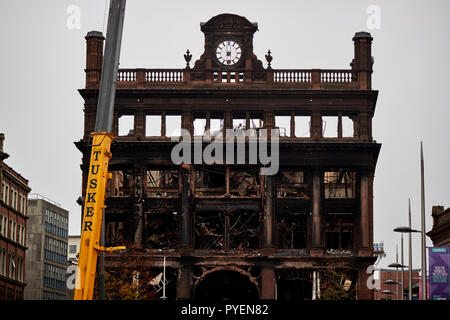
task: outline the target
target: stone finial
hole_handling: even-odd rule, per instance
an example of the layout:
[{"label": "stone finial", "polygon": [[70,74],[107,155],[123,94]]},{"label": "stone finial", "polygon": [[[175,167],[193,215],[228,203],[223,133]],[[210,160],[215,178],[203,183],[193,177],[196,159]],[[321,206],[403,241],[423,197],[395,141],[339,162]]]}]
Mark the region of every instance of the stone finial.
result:
[{"label": "stone finial", "polygon": [[272,69],[271,66],[271,62],[273,59],[272,55],[271,57],[271,53],[270,48],[265,56],[267,63],[268,61],[268,65],[267,69]]},{"label": "stone finial", "polygon": [[185,55],[184,53],[184,57],[186,62],[186,68],[189,69],[190,69],[190,62],[192,58],[192,53],[191,55],[189,49],[188,48]]}]

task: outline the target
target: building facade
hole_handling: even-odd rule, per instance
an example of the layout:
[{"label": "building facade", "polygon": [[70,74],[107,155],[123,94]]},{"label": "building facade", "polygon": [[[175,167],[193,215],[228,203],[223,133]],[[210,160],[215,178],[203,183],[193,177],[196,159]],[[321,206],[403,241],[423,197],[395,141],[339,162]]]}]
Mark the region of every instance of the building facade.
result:
[{"label": "building facade", "polygon": [[76,263],[78,260],[78,256],[80,245],[81,236],[77,235],[69,235],[68,238],[68,253],[67,251],[68,262],[72,262]]},{"label": "building facade", "polygon": [[450,207],[444,210],[444,206],[433,206],[432,209],[433,225],[431,230],[427,234],[433,242],[433,246],[438,247],[450,247]]},{"label": "building facade", "polygon": [[[79,235],[69,235],[68,240],[68,250],[67,254],[68,260],[67,264],[68,268],[68,277],[72,276],[73,277],[75,271],[78,264],[78,253],[79,255],[81,236]],[[72,286],[68,285],[67,292],[67,299],[69,300],[73,300],[74,294],[74,289]],[[72,280],[72,284],[74,284],[74,280]],[[69,284],[71,283],[69,279]]]},{"label": "building facade", "polygon": [[4,138],[4,134],[0,134],[0,179],[1,183],[0,200],[0,299],[17,300],[23,300],[24,295],[25,281],[26,248],[27,212],[27,199],[28,195],[31,190],[28,186],[28,180],[23,177],[3,161],[10,156],[3,151]]},{"label": "building facade", "polygon": [[30,226],[27,231],[27,243],[29,250],[27,256],[27,286],[25,292],[25,300],[66,300],[66,295],[68,226],[68,212],[55,202],[42,196],[37,194],[33,194],[28,201],[28,209],[30,220]]},{"label": "building facade", "polygon": [[[353,291],[353,299],[373,299],[373,292],[365,285],[369,275],[366,269],[376,261],[373,252],[373,182],[376,163],[381,145],[372,138],[372,124],[378,92],[370,87],[373,59],[371,55],[372,36],[364,31],[354,35],[354,56],[349,69],[341,70],[309,69],[273,69],[271,51],[266,54],[264,63],[253,53],[253,36],[259,26],[238,15],[221,14],[200,25],[205,38],[204,52],[191,68],[189,50],[185,55],[186,67],[181,69],[119,69],[114,114],[112,154],[109,169],[112,176],[108,184],[106,203],[106,245],[128,245],[128,253],[107,253],[106,268],[121,268],[131,259],[139,259],[139,264],[155,275],[160,274],[165,256],[168,299],[226,299],[230,298],[277,299],[317,299],[326,297],[328,274],[340,273],[346,281],[346,290]],[[90,155],[90,133],[94,131],[103,53],[104,36],[94,31],[87,34],[86,87],[78,91],[84,99],[84,136],[76,145],[82,154],[83,193],[86,188]],[[175,164],[173,155],[180,141],[187,141],[191,141],[181,155],[191,161]],[[279,132],[279,143],[268,146],[273,155],[279,146],[279,160],[274,156],[270,162],[263,159],[265,143],[275,141]],[[220,149],[221,139],[232,139],[233,147]],[[204,156],[209,154],[217,161],[208,162]],[[239,150],[245,150],[245,159],[239,159]]]}]

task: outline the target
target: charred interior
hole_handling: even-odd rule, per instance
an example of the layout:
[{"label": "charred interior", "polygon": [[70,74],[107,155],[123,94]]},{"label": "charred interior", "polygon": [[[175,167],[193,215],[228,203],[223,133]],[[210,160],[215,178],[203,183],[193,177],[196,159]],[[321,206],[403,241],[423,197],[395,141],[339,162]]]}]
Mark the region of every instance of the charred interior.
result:
[{"label": "charred interior", "polygon": [[[372,293],[365,285],[367,277],[366,268],[373,263],[373,179],[380,146],[372,137],[372,124],[378,92],[371,88],[372,59],[370,34],[358,31],[353,38],[355,53],[348,70],[301,69],[272,69],[270,51],[266,56],[265,68],[253,51],[253,35],[258,25],[238,15],[222,14],[200,25],[205,37],[205,52],[191,65],[189,52],[185,55],[187,67],[183,69],[119,69],[113,131],[115,138],[112,145],[106,204],[106,245],[127,245],[130,249],[128,254],[139,258],[148,269],[162,270],[164,261],[170,273],[170,299],[201,299],[211,294],[215,300],[227,299],[233,291],[253,299],[318,299],[325,275],[330,268],[351,270],[355,274],[352,284],[358,286],[358,299],[371,299]],[[85,100],[84,109],[85,116],[84,137],[75,144],[83,154],[82,170],[84,187],[87,178],[90,153],[90,132],[94,129],[104,38],[97,32],[90,32],[86,37],[87,47],[86,87],[79,91]],[[259,142],[272,139],[263,130],[279,129],[279,168],[274,175],[263,175],[261,170],[270,164],[251,161],[261,154]],[[205,154],[213,143],[230,135],[237,141],[231,163],[225,160],[209,163],[197,158],[196,147]],[[182,155],[192,158],[190,163],[176,164],[173,160],[173,150],[183,138],[182,131],[190,133],[190,152],[183,150]],[[233,40],[241,49],[239,57],[224,64],[220,43]],[[126,266],[127,262],[120,253],[108,253],[106,260],[110,267]],[[211,156],[227,158],[231,151],[225,148],[212,151]],[[154,288],[160,287],[158,271]],[[239,159],[239,150],[244,150],[245,157]]]}]

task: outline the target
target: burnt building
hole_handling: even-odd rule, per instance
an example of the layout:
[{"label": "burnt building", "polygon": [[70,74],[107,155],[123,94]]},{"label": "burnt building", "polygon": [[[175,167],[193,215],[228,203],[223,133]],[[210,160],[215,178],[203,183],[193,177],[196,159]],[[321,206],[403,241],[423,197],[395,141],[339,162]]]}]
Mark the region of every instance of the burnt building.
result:
[{"label": "burnt building", "polygon": [[[365,31],[354,34],[354,56],[348,69],[272,69],[270,51],[266,54],[264,63],[253,53],[253,36],[259,26],[238,15],[221,14],[200,25],[205,39],[204,53],[191,65],[190,51],[185,53],[186,67],[181,69],[120,69],[118,74],[113,131],[115,135],[109,169],[112,176],[108,183],[106,206],[106,245],[126,245],[131,249],[124,253],[107,253],[106,267],[119,269],[132,257],[139,258],[139,264],[156,275],[160,273],[166,256],[167,297],[175,299],[229,298],[280,299],[311,299],[324,298],[326,275],[333,271],[345,273],[345,290],[353,290],[355,299],[373,299],[373,294],[365,284],[370,275],[366,270],[376,259],[373,254],[373,179],[380,146],[372,137],[372,124],[378,92],[370,87],[373,59],[371,55],[372,36]],[[82,154],[83,193],[87,184],[91,136],[94,127],[101,72],[104,36],[94,31],[87,34],[86,86],[79,91],[84,100],[84,136],[75,144]],[[245,160],[207,162],[203,159],[195,159],[196,149],[207,150],[210,141],[219,141],[231,132],[236,136],[235,159],[240,146],[245,147]],[[267,162],[252,162],[252,142],[273,139],[279,131],[279,165],[275,174],[262,174],[261,167],[267,167]],[[191,134],[192,154],[182,154],[193,159],[190,163],[174,164],[172,152],[181,139],[182,130]],[[224,148],[224,158],[233,151]]]}]

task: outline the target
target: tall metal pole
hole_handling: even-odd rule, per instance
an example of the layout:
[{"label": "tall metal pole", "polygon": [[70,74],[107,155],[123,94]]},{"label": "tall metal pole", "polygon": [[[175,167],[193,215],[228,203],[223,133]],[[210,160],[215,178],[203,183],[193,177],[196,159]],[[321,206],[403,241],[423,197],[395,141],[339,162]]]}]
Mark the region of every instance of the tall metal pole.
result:
[{"label": "tall metal pole", "polygon": [[[408,300],[412,300],[412,234],[411,230],[408,234],[409,248],[409,274],[408,281],[409,285],[408,292]],[[411,229],[411,208],[410,197],[408,200],[408,208],[409,208],[408,212],[409,226],[410,231]]]},{"label": "tall metal pole", "polygon": [[427,276],[426,255],[426,245],[425,210],[425,202],[424,179],[424,167],[423,148],[423,144],[421,140],[421,233],[422,239],[421,237],[422,255],[422,300],[427,300]]},{"label": "tall metal pole", "polygon": [[403,251],[403,232],[401,232],[401,300],[404,300],[404,261],[403,256],[404,258]]},{"label": "tall metal pole", "polygon": [[[399,298],[399,282],[398,267],[396,267],[396,299],[398,302]],[[398,265],[398,243],[396,246],[396,262]]]},{"label": "tall metal pole", "polygon": [[97,132],[112,132],[112,131],[115,97],[116,89],[117,76],[119,64],[121,44],[126,2],[126,0],[111,0],[108,19],[107,31],[104,56],[101,76],[97,110],[95,130]]}]

